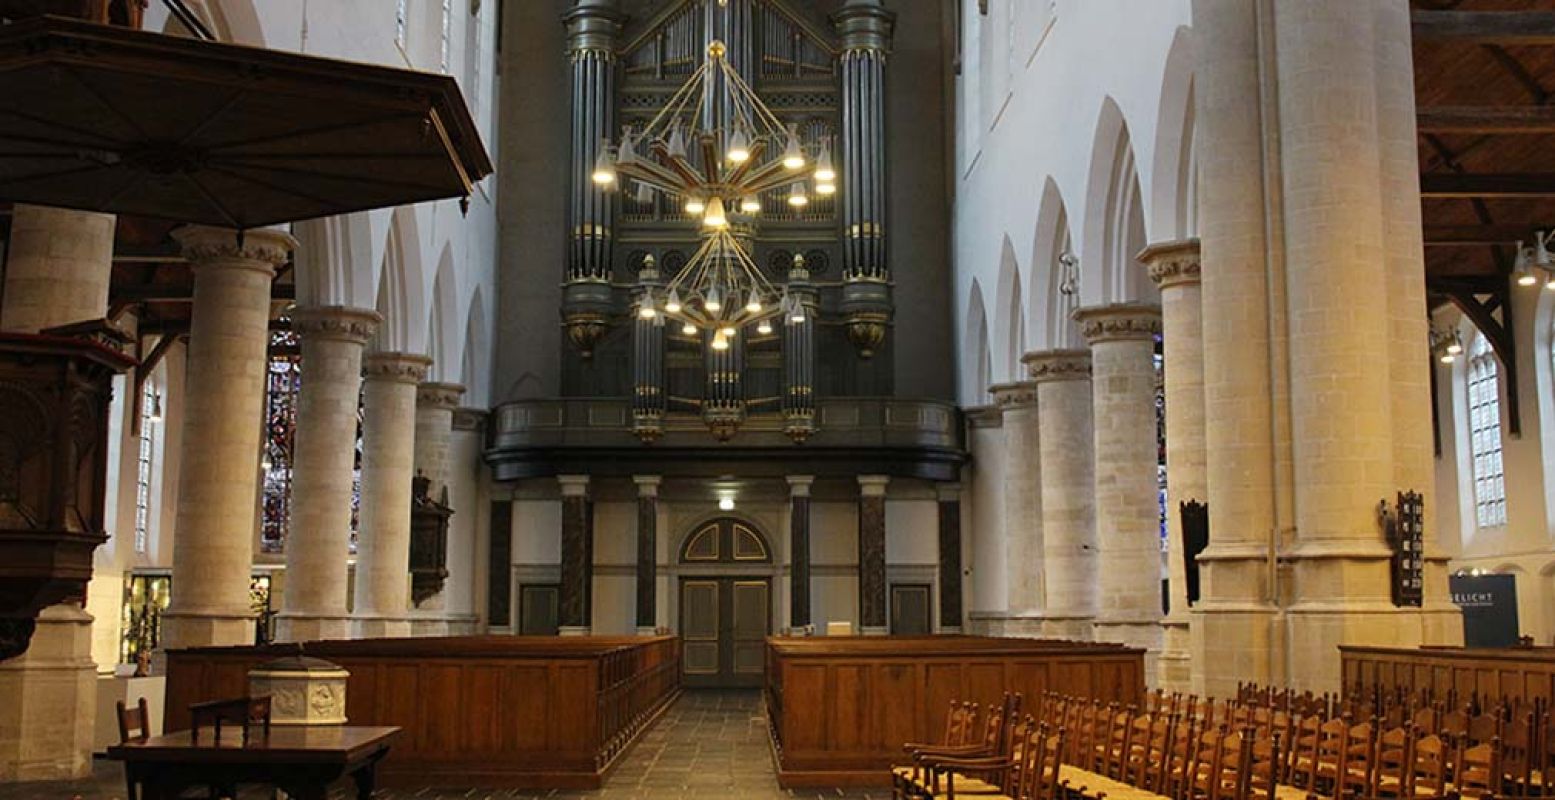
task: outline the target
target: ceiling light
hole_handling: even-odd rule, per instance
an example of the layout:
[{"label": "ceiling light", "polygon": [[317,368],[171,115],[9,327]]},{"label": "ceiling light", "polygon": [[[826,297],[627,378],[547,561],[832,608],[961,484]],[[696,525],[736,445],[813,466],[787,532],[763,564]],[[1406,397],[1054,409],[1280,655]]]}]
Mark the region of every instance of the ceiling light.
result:
[{"label": "ceiling light", "polygon": [[704,225],[711,228],[721,228],[726,227],[728,223],[722,198],[715,196],[708,202],[703,221]]},{"label": "ceiling light", "polygon": [[719,312],[722,308],[720,295],[718,290],[715,286],[707,295],[704,304],[706,310],[714,313]]},{"label": "ceiling light", "polygon": [[657,315],[653,297],[651,292],[645,292],[639,306],[639,310],[638,314],[640,318],[647,320],[654,319]]},{"label": "ceiling light", "polygon": [[1456,359],[1456,355],[1449,353],[1443,353],[1439,358],[1440,362],[1444,364],[1452,364]]},{"label": "ceiling light", "polygon": [[741,199],[740,204],[741,211],[746,214],[757,214],[761,209],[761,204],[758,198],[752,195],[747,195]]},{"label": "ceiling light", "polygon": [[749,160],[751,154],[750,152],[748,138],[743,128],[736,127],[730,139],[727,158],[731,163],[740,164]]},{"label": "ceiling light", "polygon": [[801,208],[807,205],[809,201],[805,189],[803,182],[793,184],[788,201],[790,205],[796,208]]},{"label": "ceiling light", "polygon": [[817,193],[821,195],[831,195],[835,194],[836,190],[835,184],[829,183],[818,183],[816,187]]},{"label": "ceiling light", "polygon": [[677,292],[672,289],[668,295],[665,304],[665,312],[672,314],[680,314],[683,308]]},{"label": "ceiling light", "polygon": [[718,335],[726,338],[732,338],[738,332],[734,326],[726,324],[718,329]]},{"label": "ceiling light", "polygon": [[711,345],[711,348],[716,351],[724,351],[728,349],[729,345],[728,339],[723,335],[722,330],[714,335]]},{"label": "ceiling light", "polygon": [[735,508],[735,502],[732,496],[725,495],[719,498],[718,503],[718,508],[723,511],[733,511]]},{"label": "ceiling light", "polygon": [[695,335],[698,331],[697,327],[692,322],[685,322],[682,327],[681,331],[683,335],[690,336]]},{"label": "ceiling light", "polygon": [[759,314],[762,310],[763,306],[759,294],[753,289],[749,295],[745,308],[746,311],[753,314]]},{"label": "ceiling light", "polygon": [[763,319],[757,326],[757,332],[761,335],[768,335],[772,333],[772,327],[769,320]]},{"label": "ceiling light", "polygon": [[789,125],[788,130],[787,141],[782,162],[784,167],[790,170],[798,170],[805,166],[806,161],[803,155],[795,125]]},{"label": "ceiling light", "polygon": [[836,174],[832,163],[829,143],[823,146],[819,157],[815,176],[816,180],[822,183],[827,184],[833,183],[836,179]]},{"label": "ceiling light", "polygon": [[702,199],[695,197],[689,197],[684,204],[684,210],[688,215],[697,216],[704,214],[707,207],[705,203]]}]

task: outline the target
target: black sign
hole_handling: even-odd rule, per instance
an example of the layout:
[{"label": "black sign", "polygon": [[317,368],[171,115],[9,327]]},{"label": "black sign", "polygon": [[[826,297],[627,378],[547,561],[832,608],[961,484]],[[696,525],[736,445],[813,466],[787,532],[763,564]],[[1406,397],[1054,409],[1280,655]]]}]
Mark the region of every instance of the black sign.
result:
[{"label": "black sign", "polygon": [[1449,582],[1452,601],[1462,609],[1464,629],[1464,642],[1466,647],[1509,647],[1517,645],[1519,636],[1515,575],[1452,575]]}]

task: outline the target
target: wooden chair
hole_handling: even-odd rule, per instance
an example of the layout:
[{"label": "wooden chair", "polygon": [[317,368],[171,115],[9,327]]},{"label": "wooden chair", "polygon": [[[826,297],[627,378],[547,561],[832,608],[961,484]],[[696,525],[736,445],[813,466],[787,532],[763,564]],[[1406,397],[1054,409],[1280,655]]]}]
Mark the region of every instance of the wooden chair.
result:
[{"label": "wooden chair", "polygon": [[191,719],[191,743],[198,743],[200,728],[207,726],[212,727],[214,742],[220,743],[223,723],[235,724],[241,727],[243,741],[248,742],[252,728],[260,727],[265,737],[269,736],[271,721],[271,697],[245,697],[192,704],[188,707]]},{"label": "wooden chair", "polygon": [[[142,696],[134,708],[127,708],[122,700],[116,702],[119,732],[121,744],[132,742],[144,742],[150,737],[150,720],[146,700]],[[137,800],[140,796],[138,789],[138,782],[126,762],[125,774],[127,789],[126,800]]]},{"label": "wooden chair", "polygon": [[1501,739],[1501,762],[1504,784],[1512,796],[1521,797],[1534,796],[1538,787],[1535,777],[1535,746],[1534,735],[1536,731],[1534,711],[1523,711],[1516,714],[1504,724]]},{"label": "wooden chair", "polygon": [[1015,792],[1017,778],[1016,771],[1020,763],[1015,751],[1018,742],[1023,744],[1035,729],[1037,723],[1028,716],[1026,720],[1007,733],[1002,740],[995,739],[997,749],[966,755],[924,755],[919,757],[925,769],[927,781],[914,787],[914,796],[937,800],[941,798],[954,798],[958,793],[964,796],[1003,795]]},{"label": "wooden chair", "polygon": [[1426,734],[1413,743],[1411,766],[1407,789],[1409,798],[1442,798],[1447,796],[1449,789],[1447,779],[1450,750],[1449,744],[1436,734]]},{"label": "wooden chair", "polygon": [[1503,783],[1499,738],[1481,744],[1469,744],[1466,739],[1460,739],[1456,756],[1453,760],[1453,786],[1461,798],[1488,798],[1501,795]]},{"label": "wooden chair", "polygon": [[1387,729],[1378,735],[1374,755],[1369,791],[1372,796],[1408,797],[1411,792],[1411,780],[1414,764],[1413,748],[1415,737],[1413,728],[1408,724]]},{"label": "wooden chair", "polygon": [[970,743],[979,709],[979,704],[952,700],[946,716],[946,724],[940,741],[936,743],[905,743],[902,748],[913,763],[892,767],[893,797],[900,798],[907,797],[911,787],[921,779],[921,765],[913,759],[918,753],[937,748],[961,747]]}]

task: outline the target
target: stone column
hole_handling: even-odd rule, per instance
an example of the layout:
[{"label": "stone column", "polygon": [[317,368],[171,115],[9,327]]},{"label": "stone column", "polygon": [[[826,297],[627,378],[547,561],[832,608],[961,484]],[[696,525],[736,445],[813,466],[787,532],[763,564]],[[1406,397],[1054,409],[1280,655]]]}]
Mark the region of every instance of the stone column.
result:
[{"label": "stone column", "polygon": [[885,518],[886,488],[890,478],[884,475],[859,475],[857,479],[860,489],[858,524],[860,634],[866,635],[884,635],[888,632],[886,570],[886,522]]},{"label": "stone column", "polygon": [[[1281,3],[1274,24],[1279,80],[1284,219],[1286,239],[1288,320],[1297,542],[1288,554],[1294,564],[1294,597],[1288,611],[1292,687],[1328,691],[1339,687],[1339,661],[1333,653],[1338,644],[1417,645],[1419,620],[1401,620],[1389,597],[1388,550],[1377,522],[1377,503],[1396,496],[1394,422],[1390,367],[1390,285],[1384,233],[1377,96],[1377,41],[1373,15],[1341,0]],[[1422,386],[1413,401],[1429,402]],[[1407,16],[1398,35],[1408,37]]]},{"label": "stone column", "polygon": [[409,552],[411,495],[415,448],[417,387],[423,380],[432,360],[424,355],[396,352],[369,353],[364,362],[363,419],[363,456],[353,619],[358,638],[409,636]]},{"label": "stone column", "polygon": [[[27,653],[0,663],[0,706],[9,709],[0,715],[0,782],[73,779],[89,776],[96,709],[96,675],[91,649],[93,619],[78,602],[65,602],[41,610]],[[115,216],[18,204],[13,209],[0,310],[0,331],[31,332],[104,316],[107,306],[115,223]]]},{"label": "stone column", "polygon": [[1113,304],[1079,309],[1074,315],[1092,351],[1095,516],[1100,565],[1099,603],[1095,626],[1097,640],[1122,642],[1147,649],[1146,677],[1154,682],[1156,658],[1162,650],[1159,515],[1157,496],[1157,468],[1158,460],[1155,399],[1154,336],[1160,332],[1160,308],[1138,304]]},{"label": "stone column", "polygon": [[194,268],[193,316],[187,359],[183,412],[182,449],[172,571],[172,604],[162,615],[161,646],[168,649],[194,646],[252,644],[255,619],[248,602],[259,479],[258,459],[264,398],[273,271],[296,245],[291,236],[272,229],[249,230],[240,238],[230,230],[191,225],[173,232]]},{"label": "stone column", "polygon": [[803,629],[812,624],[811,609],[810,552],[810,494],[814,476],[787,476],[790,494],[790,629]]},{"label": "stone column", "polygon": [[960,484],[941,484],[937,487],[938,513],[939,594],[939,633],[961,633],[963,625],[962,538],[961,511],[961,494],[962,488]]},{"label": "stone column", "polygon": [[1221,697],[1233,695],[1238,681],[1281,682],[1275,632],[1270,558],[1276,522],[1274,397],[1270,308],[1269,234],[1266,227],[1265,138],[1260,112],[1273,103],[1260,84],[1260,76],[1273,71],[1260,45],[1260,9],[1267,5],[1236,0],[1193,0],[1193,21],[1198,43],[1195,85],[1195,122],[1200,152],[1218,155],[1199,160],[1199,187],[1206,470],[1210,542],[1199,558],[1201,595],[1193,610],[1191,667],[1194,692]]},{"label": "stone column", "polygon": [[1005,464],[1003,473],[1002,510],[1006,550],[1005,557],[1007,610],[1001,629],[1003,635],[1031,636],[1040,635],[1046,600],[1041,485],[1039,416],[1036,384],[1028,382],[993,385],[990,390],[1003,418]]},{"label": "stone column", "polygon": [[559,592],[559,634],[565,635],[587,636],[591,630],[591,608],[593,535],[589,493],[589,475],[562,475],[557,477],[562,497],[560,585]]},{"label": "stone column", "polygon": [[[465,389],[461,384],[428,381],[417,386],[414,457],[414,475],[429,478],[428,496],[439,502],[450,482],[451,468],[449,461],[454,415]],[[448,622],[446,618],[419,618],[414,624],[416,635],[440,635],[447,632]],[[427,611],[442,611],[445,606],[445,591],[440,592],[423,600],[416,608]]]},{"label": "stone column", "polygon": [[1090,353],[1083,350],[1055,350],[1027,354],[1022,358],[1031,380],[1037,387],[1040,435],[1041,510],[1044,535],[1044,560],[1049,577],[1042,635],[1046,637],[1091,641],[1096,610],[1097,556],[1095,525],[1095,495],[1093,459],[1094,441]]},{"label": "stone column", "polygon": [[363,349],[382,319],[376,311],[338,306],[296,308],[292,316],[293,329],[301,341],[301,374],[295,440],[291,511],[286,552],[286,582],[282,608],[277,618],[277,639],[284,641],[348,638],[350,634],[347,594],[349,543]]},{"label": "stone column", "polygon": [[1197,239],[1152,245],[1138,256],[1161,291],[1164,374],[1167,485],[1169,612],[1163,623],[1163,650],[1159,664],[1159,687],[1171,691],[1188,691],[1192,688],[1190,622],[1180,504],[1189,500],[1206,501],[1203,371],[1199,246]]},{"label": "stone column", "polygon": [[657,539],[658,491],[662,478],[656,475],[632,476],[638,490],[637,509],[636,622],[637,634],[642,635],[652,635],[657,628],[656,600],[657,596]]}]

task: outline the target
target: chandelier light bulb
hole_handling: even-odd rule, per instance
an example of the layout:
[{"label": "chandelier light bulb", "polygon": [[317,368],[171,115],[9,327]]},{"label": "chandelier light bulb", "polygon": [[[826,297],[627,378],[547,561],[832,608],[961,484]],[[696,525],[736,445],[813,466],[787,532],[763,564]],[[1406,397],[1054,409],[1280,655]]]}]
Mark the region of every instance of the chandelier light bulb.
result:
[{"label": "chandelier light bulb", "polygon": [[770,321],[764,319],[758,324],[757,329],[758,334],[767,335],[772,333],[772,327]]},{"label": "chandelier light bulb", "polygon": [[835,194],[836,190],[835,184],[823,182],[816,185],[816,190],[819,195],[827,196]]},{"label": "chandelier light bulb", "polygon": [[750,293],[744,309],[751,314],[759,314],[763,306],[759,295],[757,291],[753,289]]},{"label": "chandelier light bulb", "polygon": [[716,287],[708,291],[704,304],[705,309],[709,312],[716,313],[722,309],[720,294]]},{"label": "chandelier light bulb", "polygon": [[603,186],[613,184],[616,180],[616,174],[613,160],[610,154],[608,142],[602,142],[599,152],[596,158],[592,174],[593,183]]},{"label": "chandelier light bulb", "polygon": [[621,164],[631,164],[636,160],[635,145],[635,139],[630,130],[626,129],[622,134],[616,158],[616,163]]},{"label": "chandelier light bulb", "polygon": [[667,148],[669,155],[673,158],[684,158],[686,155],[686,147],[685,136],[678,125],[670,132],[670,137],[667,143]]},{"label": "chandelier light bulb", "polygon": [[688,336],[695,335],[698,331],[697,327],[692,322],[685,322],[681,329],[682,334]]},{"label": "chandelier light bulb", "polygon": [[653,296],[651,291],[645,292],[640,303],[638,314],[640,318],[647,320],[654,319],[657,315]]},{"label": "chandelier light bulb", "polygon": [[653,187],[646,183],[638,182],[636,189],[636,199],[639,204],[644,205],[652,204],[654,197],[654,191]]},{"label": "chandelier light bulb", "polygon": [[1534,286],[1538,281],[1538,277],[1524,266],[1517,271],[1516,281],[1519,286]]},{"label": "chandelier light bulb", "polygon": [[743,128],[736,127],[730,138],[729,147],[727,158],[731,163],[740,164],[748,161],[751,155],[748,138]]},{"label": "chandelier light bulb", "polygon": [[737,332],[735,327],[726,323],[717,330],[717,335],[726,339],[733,338]]},{"label": "chandelier light bulb", "polygon": [[669,293],[666,300],[664,310],[668,313],[673,314],[677,314],[681,313],[683,307],[677,292],[673,288]]},{"label": "chandelier light bulb", "polygon": [[1549,268],[1552,264],[1552,258],[1548,246],[1551,239],[1555,237],[1555,230],[1547,233],[1541,231],[1534,234],[1533,261],[1536,266],[1543,268]]},{"label": "chandelier light bulb", "polygon": [[1444,353],[1439,357],[1439,361],[1444,364],[1453,364],[1457,357],[1451,353]]},{"label": "chandelier light bulb", "polygon": [[803,168],[806,162],[801,149],[798,133],[795,126],[790,124],[782,162],[785,168],[792,170],[797,170]]},{"label": "chandelier light bulb", "polygon": [[758,198],[752,195],[747,195],[741,199],[740,204],[741,211],[746,214],[757,214],[761,209],[761,204]]},{"label": "chandelier light bulb", "polygon": [[723,511],[733,511],[735,508],[735,502],[733,497],[725,495],[727,496],[720,497],[718,501],[718,508]]},{"label": "chandelier light bulb", "polygon": [[796,182],[792,187],[788,201],[790,205],[796,208],[801,208],[807,205],[809,201],[803,182]]},{"label": "chandelier light bulb", "polygon": [[727,338],[721,330],[715,334],[711,343],[712,350],[723,351],[728,349],[729,343]]},{"label": "chandelier light bulb", "polygon": [[1455,333],[1454,340],[1447,345],[1446,352],[1453,355],[1460,355],[1463,351],[1463,347]]},{"label": "chandelier light bulb", "polygon": [[[818,181],[824,184],[833,183],[836,179],[836,173],[833,166],[829,143],[823,146],[819,157],[815,176]],[[830,193],[823,190],[822,193]]]},{"label": "chandelier light bulb", "polygon": [[723,202],[720,197],[714,196],[707,204],[703,222],[704,226],[716,229],[721,229],[727,227],[728,223]]},{"label": "chandelier light bulb", "polygon": [[701,198],[691,197],[686,200],[684,206],[685,213],[695,216],[704,214],[706,210],[706,204]]},{"label": "chandelier light bulb", "polygon": [[806,321],[805,309],[803,304],[797,297],[793,301],[789,317],[789,321],[795,324],[800,324]]},{"label": "chandelier light bulb", "polygon": [[1551,291],[1555,291],[1555,276],[1550,276],[1547,280],[1545,284],[1545,288]]}]

